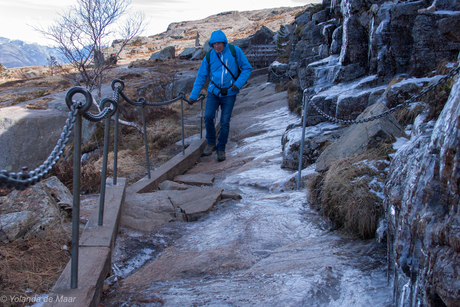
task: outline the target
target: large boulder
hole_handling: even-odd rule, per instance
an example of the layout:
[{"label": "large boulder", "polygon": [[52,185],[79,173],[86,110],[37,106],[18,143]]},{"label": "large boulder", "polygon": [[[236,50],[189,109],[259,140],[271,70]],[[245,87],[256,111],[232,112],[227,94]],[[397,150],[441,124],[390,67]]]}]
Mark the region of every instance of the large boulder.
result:
[{"label": "large boulder", "polygon": [[455,42],[460,42],[460,17],[459,19],[460,12],[456,14],[448,16],[438,21],[438,26],[440,33],[444,35],[448,40]]},{"label": "large boulder", "polygon": [[7,171],[19,172],[24,165],[32,170],[41,165],[48,157],[56,145],[59,139],[68,118],[68,113],[61,112],[55,109],[39,110],[31,110],[18,106],[12,106],[14,107],[2,108],[0,120],[0,161],[0,170],[6,169]]},{"label": "large boulder", "polygon": [[277,83],[285,82],[289,80],[289,73],[288,75],[289,68],[289,64],[284,64],[277,61],[276,61],[272,63],[271,63],[268,70],[268,82]]},{"label": "large boulder", "polygon": [[159,51],[154,53],[150,56],[149,60],[156,61],[162,61],[172,59],[176,58],[175,57],[175,47],[173,46],[169,46]]},{"label": "large boulder", "polygon": [[173,97],[177,97],[178,96],[180,92],[186,93],[190,93],[192,91],[194,82],[196,78],[196,71],[183,71],[177,73],[177,79],[171,84]]},{"label": "large boulder", "polygon": [[179,58],[182,59],[191,59],[194,54],[198,48],[194,47],[187,47],[189,48],[185,48],[179,55]]},{"label": "large boulder", "polygon": [[[360,114],[369,106],[377,102],[385,94],[386,85],[379,85],[381,81],[378,77],[374,75],[356,80],[356,81],[348,83],[342,83],[328,88],[318,93],[315,92],[314,87],[308,89],[305,93],[305,97],[308,101],[308,106],[306,122],[308,126],[315,125],[321,122],[326,121],[325,117],[320,114],[313,108],[313,104],[325,113],[336,118],[344,120],[349,120],[354,119]],[[337,72],[334,66],[330,67],[312,67],[313,63],[308,66],[311,71],[311,75],[325,75],[325,79],[333,78]]]},{"label": "large boulder", "polygon": [[[327,123],[321,123],[317,125],[308,127],[307,126],[304,141],[304,147],[302,153],[302,170],[315,163],[317,159],[326,147],[340,137],[344,128],[339,125]],[[282,137],[281,141],[282,145],[283,157],[281,167],[290,169],[297,170],[299,165],[300,152],[302,132],[302,126],[299,124],[288,127]]]},{"label": "large boulder", "polygon": [[[21,103],[13,106],[1,108],[0,115],[0,170],[5,170],[15,172],[20,172],[24,166],[31,170],[36,168],[46,161],[56,146],[66,125],[69,118],[69,109],[65,101],[66,92],[59,92],[46,97],[46,107],[40,108],[43,104],[43,98],[39,98]],[[95,129],[97,123],[83,119],[82,124],[82,142],[84,143],[90,140]],[[73,99],[82,101],[83,95],[78,93]],[[67,144],[71,146],[73,139],[74,133],[71,133]],[[93,111],[97,108],[93,105],[90,110]],[[93,96],[93,104],[97,104],[96,103]]]},{"label": "large boulder", "polygon": [[[375,147],[380,143],[385,142],[394,142],[397,138],[405,136],[404,132],[399,124],[392,114],[386,116],[369,122],[352,125],[346,129],[341,137],[325,149],[316,161],[316,171],[321,172],[326,171],[333,161],[353,155],[364,151],[367,149]],[[389,109],[383,103],[378,102],[366,109],[357,119],[369,118],[380,114]]]},{"label": "large boulder", "polygon": [[266,26],[262,26],[257,32],[250,36],[242,39],[238,39],[233,41],[232,44],[233,44],[241,48],[245,51],[252,46],[274,44],[274,42],[275,32],[274,32],[267,27]]},{"label": "large boulder", "polygon": [[50,177],[23,191],[14,190],[8,196],[0,197],[0,223],[1,227],[0,232],[0,240],[5,243],[23,239],[40,238],[59,233],[64,234],[69,230],[63,226],[63,221],[71,215],[72,205],[72,196],[68,189],[55,177]]}]

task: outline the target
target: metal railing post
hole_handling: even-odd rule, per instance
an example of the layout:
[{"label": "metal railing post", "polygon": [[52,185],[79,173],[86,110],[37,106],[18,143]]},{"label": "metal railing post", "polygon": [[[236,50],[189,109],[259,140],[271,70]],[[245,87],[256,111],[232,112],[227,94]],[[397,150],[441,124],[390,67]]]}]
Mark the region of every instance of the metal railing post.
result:
[{"label": "metal railing post", "polygon": [[103,162],[101,180],[101,188],[99,202],[99,208],[98,225],[101,226],[103,225],[104,204],[105,202],[106,179],[107,168],[108,148],[108,143],[110,128],[110,118],[109,116],[106,120],[105,126],[104,141],[103,158]]},{"label": "metal railing post", "polygon": [[304,144],[305,135],[306,123],[306,118],[308,113],[307,111],[308,107],[308,103],[306,98],[305,97],[305,91],[303,94],[304,106],[304,108],[302,126],[302,132],[300,149],[299,158],[298,176],[297,185],[297,190],[301,189],[300,188],[301,177],[302,167],[302,163]]},{"label": "metal railing post", "polygon": [[81,144],[82,122],[82,115],[78,114],[75,121],[74,144],[74,162],[73,185],[73,200],[72,223],[72,238],[71,261],[71,289],[76,289],[78,286],[78,257],[79,235],[80,189],[81,156]]},{"label": "metal railing post", "polygon": [[[98,225],[101,226],[103,225],[103,220],[105,200],[106,183],[107,177],[108,152],[108,148],[110,129],[110,121],[113,114],[115,110],[114,110],[109,114],[111,115],[106,117],[104,137],[103,161],[101,180],[101,185],[99,203],[99,208]],[[106,98],[101,101],[100,106],[102,110],[107,102],[112,103],[115,109],[116,102],[110,100]]]},{"label": "metal railing post", "polygon": [[114,135],[114,156],[113,175],[113,185],[116,185],[117,183],[117,165],[118,145],[118,139],[119,121],[119,109],[118,107],[115,114]]},{"label": "metal railing post", "polygon": [[148,179],[151,179],[150,169],[149,160],[149,155],[147,139],[146,125],[145,112],[145,101],[146,100],[142,99],[142,103],[141,110],[143,126],[144,140],[145,151],[146,157],[146,163]]}]

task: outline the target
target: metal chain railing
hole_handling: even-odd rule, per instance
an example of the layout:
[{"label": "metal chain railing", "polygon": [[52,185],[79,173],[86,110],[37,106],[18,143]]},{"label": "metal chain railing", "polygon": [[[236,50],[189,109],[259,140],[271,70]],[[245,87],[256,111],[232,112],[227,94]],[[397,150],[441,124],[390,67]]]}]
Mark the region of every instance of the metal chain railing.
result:
[{"label": "metal chain railing", "polygon": [[[377,115],[367,118],[356,120],[347,120],[341,119],[328,115],[317,106],[314,101],[310,101],[311,104],[314,110],[331,122],[348,125],[355,124],[365,123],[371,121],[379,119],[403,108],[406,107],[412,103],[427,95],[430,91],[434,91],[438,86],[443,85],[449,80],[454,78],[460,71],[460,64],[457,67],[450,70],[446,75],[442,77],[436,82],[428,86],[422,90],[418,94],[414,95],[409,99],[398,105],[392,108]],[[303,151],[305,138],[306,120],[308,108],[308,101],[305,97],[306,95],[305,93],[307,89],[303,89],[303,105],[302,103],[303,111],[303,116],[302,133],[300,150],[299,157],[298,175],[297,186],[297,190],[299,190],[300,186],[302,166]]]},{"label": "metal chain railing", "polygon": [[54,149],[49,156],[47,160],[33,171],[28,172],[25,166],[22,173],[16,173],[3,170],[0,173],[0,187],[14,188],[19,190],[23,190],[41,181],[49,172],[61,157],[64,149],[69,140],[69,137],[72,131],[77,114],[79,111],[79,105],[76,103],[71,106],[68,118],[58,141]]},{"label": "metal chain railing", "polygon": [[[108,99],[104,99],[101,103],[102,111],[97,114],[90,113],[89,110],[93,102],[93,99],[89,91],[80,87],[73,87],[66,94],[65,101],[70,111],[61,135],[54,149],[46,161],[40,166],[33,171],[27,173],[27,168],[23,168],[23,173],[10,173],[5,170],[0,171],[0,187],[14,188],[22,190],[41,181],[51,170],[63,154],[65,147],[69,140],[70,134],[74,129],[74,161],[73,184],[72,235],[71,282],[71,289],[77,288],[78,280],[78,261],[79,227],[80,186],[81,164],[81,147],[82,117],[94,122],[111,117],[117,109],[117,105],[115,101]],[[85,102],[74,101],[73,97],[78,94],[84,95]],[[104,148],[107,148],[107,136],[104,142]],[[103,192],[101,192],[101,199],[105,198]],[[105,155],[103,160],[107,160],[107,155]],[[109,102],[110,106],[104,107]],[[104,179],[102,185],[105,186],[105,181]]]},{"label": "metal chain railing", "polygon": [[453,69],[446,75],[441,78],[435,83],[432,84],[421,90],[419,94],[413,96],[409,99],[398,105],[392,108],[377,115],[368,118],[356,120],[347,120],[341,119],[328,115],[317,106],[314,101],[310,101],[311,105],[317,112],[328,120],[335,123],[346,124],[346,125],[363,123],[379,119],[406,107],[412,103],[427,95],[430,91],[434,91],[437,86],[446,84],[445,83],[449,80],[456,76],[460,71],[460,64],[458,67]]},{"label": "metal chain railing", "polygon": [[[23,190],[41,181],[52,169],[61,157],[73,131],[74,131],[74,158],[72,232],[71,271],[71,288],[75,289],[78,285],[78,257],[79,235],[79,219],[81,162],[82,118],[92,122],[98,122],[106,119],[104,142],[103,165],[102,170],[98,225],[102,227],[104,206],[108,152],[108,143],[110,127],[110,119],[115,113],[114,159],[114,172],[113,185],[116,185],[119,111],[118,105],[120,96],[130,104],[142,107],[142,112],[144,139],[146,151],[148,175],[150,179],[150,169],[148,159],[145,116],[144,111],[145,106],[162,106],[170,104],[181,99],[182,148],[184,154],[184,127],[183,104],[184,99],[189,105],[194,104],[185,98],[185,94],[181,91],[175,99],[158,103],[147,102],[142,96],[137,102],[131,100],[123,93],[124,85],[123,81],[116,79],[111,84],[113,91],[113,99],[106,98],[101,101],[98,114],[88,112],[93,103],[93,98],[89,91],[81,87],[71,88],[66,94],[65,100],[70,112],[62,133],[53,151],[44,163],[33,171],[29,171],[25,166],[22,173],[9,172],[5,170],[0,171],[0,187],[13,188]],[[201,101],[201,132],[203,119],[203,103],[204,95],[200,95],[197,100]],[[84,96],[85,102],[73,101],[73,97],[78,93]]]},{"label": "metal chain railing", "polygon": [[276,77],[281,79],[283,77],[287,76],[290,80],[294,80],[295,79],[291,76],[290,71],[286,72],[282,74],[280,74],[276,73],[272,67],[273,66],[269,66],[268,71]]},{"label": "metal chain railing", "polygon": [[73,88],[67,93],[66,102],[70,110],[69,115],[63,128],[63,131],[55,147],[45,162],[34,170],[32,171],[27,171],[28,167],[24,167],[22,173],[16,173],[3,170],[0,173],[0,187],[14,188],[19,190],[23,190],[41,181],[51,170],[63,154],[63,151],[69,140],[77,115],[80,114],[85,118],[94,122],[100,121],[110,115],[114,108],[113,106],[104,109],[98,114],[89,113],[88,110],[91,104],[83,104],[80,102],[72,102],[71,100],[72,96],[78,93],[90,97],[90,93],[82,92],[87,90],[80,88]]},{"label": "metal chain railing", "polygon": [[[132,105],[136,106],[141,107],[141,110],[143,126],[144,142],[146,159],[147,175],[149,180],[151,177],[150,172],[150,168],[148,148],[145,115],[144,108],[147,106],[163,106],[171,104],[181,99],[181,117],[182,151],[183,155],[185,155],[184,130],[183,100],[185,101],[190,105],[194,104],[186,99],[184,92],[180,92],[178,96],[170,100],[156,103],[154,102],[147,102],[145,98],[143,97],[138,98],[138,101],[134,101],[128,98],[124,92],[124,83],[121,79],[116,79],[112,81],[111,86],[112,87],[114,100],[118,102],[120,96],[127,102]],[[116,126],[115,142],[114,149],[114,157],[116,157],[118,149],[117,143],[118,135],[118,130]],[[116,178],[117,160],[118,159],[114,158],[114,181],[116,185]],[[200,95],[198,100],[201,100],[201,118],[203,113],[202,110],[203,106],[202,102],[205,97],[204,95]],[[119,114],[117,111],[117,117],[116,121],[118,124],[118,118]],[[202,129],[202,118],[201,120],[200,129]]]}]

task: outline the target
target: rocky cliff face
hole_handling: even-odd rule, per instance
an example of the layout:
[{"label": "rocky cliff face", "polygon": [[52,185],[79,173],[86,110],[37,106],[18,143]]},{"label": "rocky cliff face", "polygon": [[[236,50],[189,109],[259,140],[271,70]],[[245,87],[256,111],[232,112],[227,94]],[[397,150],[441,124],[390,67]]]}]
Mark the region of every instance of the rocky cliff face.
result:
[{"label": "rocky cliff face", "polygon": [[423,122],[423,115],[419,116],[409,142],[397,152],[390,169],[390,176],[386,184],[386,210],[388,223],[390,271],[394,279],[396,297],[395,301],[401,306],[438,306],[460,306],[460,301],[458,272],[460,268],[460,217],[459,213],[460,195],[459,187],[460,177],[460,133],[460,81],[458,79],[451,92],[449,99],[437,121]]},{"label": "rocky cliff face", "polygon": [[[282,67],[272,67],[279,72],[284,71],[292,78],[297,77],[298,86],[297,105],[301,106],[305,100],[309,103],[306,120],[307,126],[314,126],[327,120],[311,107],[312,102],[328,115],[344,119],[355,119],[363,110],[379,101],[391,108],[405,101],[429,83],[436,83],[441,76],[437,72],[441,66],[452,68],[458,65],[460,46],[460,2],[448,0],[423,1],[337,0],[324,0],[321,5],[308,9],[293,22],[290,38],[292,49],[288,63]],[[460,300],[458,274],[460,262],[459,173],[460,81],[449,80],[453,86],[447,103],[439,116],[428,117],[428,111],[421,112],[411,127],[403,127],[410,135],[410,140],[396,152],[391,164],[385,188],[384,203],[385,211],[383,220],[387,222],[390,279],[394,282],[394,301],[397,306],[460,306]],[[285,152],[289,146],[299,149],[299,142],[290,139],[283,143]],[[298,123],[289,126],[285,135],[293,135],[292,131],[298,129]],[[303,148],[303,154],[308,161],[309,148]]]}]

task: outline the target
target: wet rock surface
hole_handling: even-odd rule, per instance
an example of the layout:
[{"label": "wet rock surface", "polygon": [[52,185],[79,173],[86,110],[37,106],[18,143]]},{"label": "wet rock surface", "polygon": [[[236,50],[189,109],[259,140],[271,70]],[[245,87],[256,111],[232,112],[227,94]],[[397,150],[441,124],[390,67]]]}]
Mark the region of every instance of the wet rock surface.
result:
[{"label": "wet rock surface", "polygon": [[[295,182],[295,172],[281,168],[282,158],[281,137],[286,129],[284,123],[296,120],[296,116],[288,111],[285,92],[273,94],[275,84],[265,84],[265,75],[251,82],[240,94],[235,107],[240,110],[232,119],[230,141],[227,145],[227,161],[217,162],[215,155],[202,158],[186,175],[206,174],[214,177],[213,189],[236,191],[241,197],[226,198],[217,203],[209,213],[192,222],[174,221],[155,228],[149,232],[131,231],[123,229],[112,261],[118,269],[118,280],[102,299],[101,304],[105,306],[192,306],[196,305],[225,306],[297,306],[301,305],[320,306],[368,305],[385,306],[391,304],[391,289],[387,283],[386,274],[385,246],[371,241],[360,241],[345,237],[331,230],[329,223],[307,204],[305,192],[294,191],[287,182]],[[181,191],[161,191],[155,193],[185,192]],[[274,96],[280,99],[269,99]]]}]

